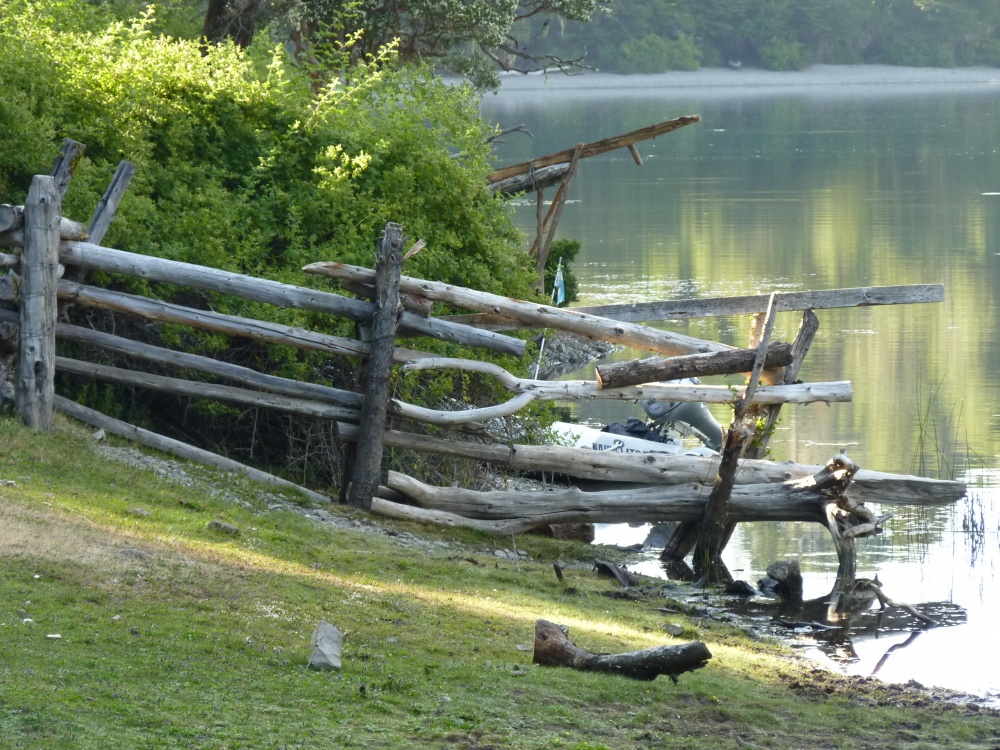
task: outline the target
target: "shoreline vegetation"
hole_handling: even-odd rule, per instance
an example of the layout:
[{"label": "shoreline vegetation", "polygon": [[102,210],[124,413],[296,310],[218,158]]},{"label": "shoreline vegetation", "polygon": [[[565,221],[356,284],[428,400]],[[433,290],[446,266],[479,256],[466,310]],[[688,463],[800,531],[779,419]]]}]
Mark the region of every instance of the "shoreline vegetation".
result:
[{"label": "shoreline vegetation", "polygon": [[[624,561],[618,550],[530,535],[503,537],[372,519],[339,506],[320,507],[225,474],[135,449],[122,441],[97,440],[86,428],[59,416],[52,436],[40,437],[11,417],[0,418],[0,553],[3,561],[0,729],[4,747],[69,748],[202,747],[385,747],[487,749],[745,748],[965,748],[991,746],[998,741],[998,712],[973,703],[955,704],[953,693],[837,675],[804,662],[774,641],[760,638],[735,618],[717,616],[689,602],[690,586],[648,579],[630,596],[591,569],[594,557]],[[708,666],[678,680],[640,681],[531,664],[532,627],[539,618],[566,625],[581,648],[616,653],[703,639],[714,656]],[[310,634],[322,619],[345,632],[342,670],[319,673],[308,669]]]}]

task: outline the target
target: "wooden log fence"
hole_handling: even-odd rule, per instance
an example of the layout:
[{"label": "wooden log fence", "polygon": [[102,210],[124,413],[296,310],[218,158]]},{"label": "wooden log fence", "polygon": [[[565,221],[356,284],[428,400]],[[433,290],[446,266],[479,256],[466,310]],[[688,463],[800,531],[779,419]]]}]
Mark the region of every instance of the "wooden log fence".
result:
[{"label": "wooden log fence", "polygon": [[[22,247],[22,254],[0,253],[0,266],[12,270],[0,286],[0,301],[18,304],[18,311],[0,309],[3,342],[19,346],[14,400],[25,421],[41,431],[50,428],[52,408],[161,450],[290,488],[295,485],[197,448],[116,421],[54,395],[53,372],[330,420],[341,443],[359,445],[344,494],[353,505],[392,517],[470,527],[493,533],[518,533],[547,523],[679,520],[688,531],[673,552],[694,541],[690,530],[700,528],[707,561],[717,560],[734,523],[764,520],[816,521],[828,526],[843,561],[853,553],[853,539],[877,532],[886,516],[874,517],[863,502],[924,505],[952,502],[965,494],[965,484],[840,468],[740,460],[749,435],[742,419],[752,413],[773,420],[781,404],[849,401],[851,383],[795,383],[816,328],[815,308],[941,301],[944,288],[935,285],[770,294],[759,338],[745,350],[641,325],[639,321],[699,315],[761,314],[761,296],[565,310],[401,275],[403,227],[388,224],[377,271],[334,263],[314,263],[302,270],[340,280],[346,291],[372,301],[111,249],[100,245],[134,169],[123,162],[88,226],[60,217],[60,200],[82,147],[68,142],[52,176],[35,178],[25,206],[0,206],[0,246]],[[536,400],[589,400],[598,398],[728,403],[736,412],[722,457],[707,459],[660,454],[628,455],[566,447],[482,444],[385,429],[387,414],[448,427],[510,415]],[[268,342],[367,361],[364,394],[285,379],[206,357],[165,349],[55,320],[56,300]],[[506,328],[551,328],[668,355],[599,369],[598,381],[539,381],[520,377],[485,361],[439,358],[395,345],[396,336],[419,335],[520,356],[526,342],[497,332]],[[64,267],[80,275],[89,270],[117,273],[346,318],[375,328],[371,343],[101,289],[61,275]],[[585,492],[577,488],[538,494],[473,493],[455,488],[432,488],[399,474],[381,475],[382,451],[389,446],[499,464],[518,471],[556,473],[609,487],[607,491]],[[433,410],[390,399],[387,382],[394,363],[406,373],[447,368],[494,377],[515,396],[506,403],[475,409]],[[236,385],[199,382],[54,356],[57,337],[157,364],[201,372]],[[806,310],[794,344],[768,342],[775,314],[785,310]],[[653,381],[749,372],[746,386],[649,384]],[[435,301],[478,312],[472,315],[431,317]],[[568,158],[579,160],[586,149],[580,146]]]}]

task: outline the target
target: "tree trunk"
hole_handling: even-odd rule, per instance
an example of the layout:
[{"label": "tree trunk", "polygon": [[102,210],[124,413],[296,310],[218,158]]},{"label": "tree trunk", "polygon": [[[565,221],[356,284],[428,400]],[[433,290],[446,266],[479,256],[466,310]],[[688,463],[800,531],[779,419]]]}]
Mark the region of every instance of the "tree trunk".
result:
[{"label": "tree trunk", "polygon": [[616,674],[639,680],[653,680],[660,675],[667,675],[676,683],[679,675],[705,666],[712,655],[703,642],[695,641],[676,646],[661,646],[647,650],[605,655],[592,653],[569,641],[567,628],[539,618],[536,622],[532,663],[545,666],[565,666],[584,671],[600,672]]},{"label": "tree trunk", "polygon": [[231,38],[238,47],[245,48],[252,43],[254,34],[259,5],[259,0],[209,0],[204,21],[202,37],[207,43],[219,44]]}]

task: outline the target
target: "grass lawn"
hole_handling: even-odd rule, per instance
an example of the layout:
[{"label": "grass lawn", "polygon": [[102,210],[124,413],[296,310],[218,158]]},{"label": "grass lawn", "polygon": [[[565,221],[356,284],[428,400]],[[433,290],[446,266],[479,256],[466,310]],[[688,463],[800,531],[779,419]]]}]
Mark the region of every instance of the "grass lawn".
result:
[{"label": "grass lawn", "polygon": [[[0,425],[0,748],[452,748],[460,750],[495,748],[717,748],[999,748],[999,715],[926,701],[917,694],[862,680],[844,680],[794,661],[776,645],[756,643],[734,628],[656,611],[665,604],[609,598],[618,585],[589,571],[593,547],[528,535],[513,539],[379,521],[388,534],[365,530],[369,522],[338,507],[328,509],[341,524],[320,524],[288,509],[270,489],[188,464],[179,475],[109,459],[87,429],[58,417],[53,435],[34,434],[6,415]],[[593,651],[621,652],[700,638],[715,656],[704,670],[651,683],[530,664],[535,619],[565,623],[574,642]],[[345,631],[343,669],[337,673],[309,671],[310,635],[321,619]],[[551,566],[556,559],[581,562],[559,584]],[[520,561],[494,557],[493,549],[515,546],[529,555]],[[664,633],[665,618],[686,628],[679,640]],[[209,528],[212,519],[235,525],[237,536]]]}]

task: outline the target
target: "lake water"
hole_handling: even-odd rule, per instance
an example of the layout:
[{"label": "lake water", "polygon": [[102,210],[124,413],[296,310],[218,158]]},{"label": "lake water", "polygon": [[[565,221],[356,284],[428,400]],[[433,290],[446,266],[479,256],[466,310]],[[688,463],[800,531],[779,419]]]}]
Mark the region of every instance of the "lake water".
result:
[{"label": "lake water", "polygon": [[[819,311],[820,330],[799,377],[805,381],[853,381],[853,403],[786,407],[771,446],[774,459],[820,464],[842,449],[864,468],[932,476],[952,473],[976,486],[970,498],[951,509],[898,509],[885,534],[859,544],[858,575],[879,577],[891,598],[912,603],[948,602],[964,610],[967,622],[924,632],[880,666],[880,677],[1000,696],[1000,656],[991,635],[1000,617],[996,583],[1000,552],[1000,338],[998,332],[1000,273],[1000,71],[927,71],[851,68],[815,69],[799,74],[716,71],[633,78],[599,77],[515,79],[482,102],[483,115],[505,127],[524,125],[535,137],[510,133],[497,147],[497,165],[517,162],[682,115],[700,114],[702,122],[637,146],[645,163],[639,168],[625,150],[583,161],[558,233],[583,242],[576,266],[582,305],[880,285],[944,283],[945,303]],[[833,586],[837,560],[827,532],[816,524],[746,524],[739,528],[724,556],[734,575],[755,582],[772,561],[796,555],[803,562],[807,597],[825,595]],[[833,654],[829,664],[848,672],[869,675],[890,647],[909,639],[909,631],[854,636],[849,655]],[[750,323],[746,317],[663,323],[665,328],[745,347]],[[584,406],[577,419],[603,423],[642,415],[638,406],[605,402]],[[646,529],[601,528],[602,539],[624,544],[642,540]],[[798,328],[800,313],[781,313],[774,334],[790,342]],[[534,199],[528,196],[516,214],[520,227],[533,236]],[[712,407],[720,422],[727,425],[732,415]],[[829,658],[833,649],[812,648],[817,658]],[[572,377],[593,378],[593,368]],[[614,358],[643,356],[626,350]],[[645,572],[659,572],[652,559]]]}]

